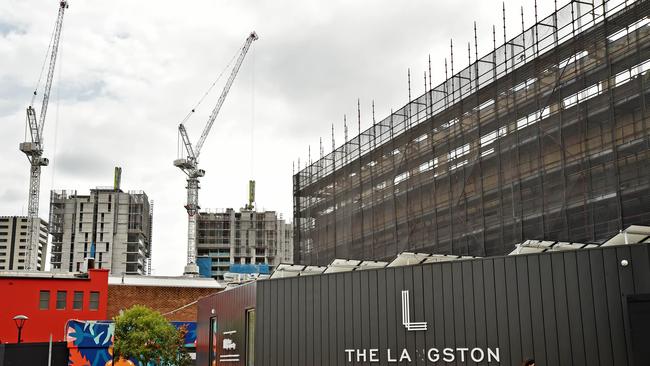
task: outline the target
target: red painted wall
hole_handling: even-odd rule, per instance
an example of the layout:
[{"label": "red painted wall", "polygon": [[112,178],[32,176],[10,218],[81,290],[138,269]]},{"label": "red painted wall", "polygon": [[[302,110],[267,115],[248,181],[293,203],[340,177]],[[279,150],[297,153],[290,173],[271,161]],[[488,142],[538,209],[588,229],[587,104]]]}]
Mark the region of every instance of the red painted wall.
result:
[{"label": "red painted wall", "polygon": [[[29,317],[22,330],[22,342],[47,342],[51,333],[54,341],[65,341],[65,324],[69,319],[90,320],[106,320],[108,287],[108,269],[91,269],[87,278],[49,278],[22,276],[0,276],[0,343],[15,343],[17,339],[17,329],[12,317],[21,314]],[[40,310],[40,290],[50,290],[49,310]],[[56,303],[57,291],[67,291],[67,296],[65,310],[56,310]],[[82,310],[73,310],[74,291],[83,291],[84,295],[83,300]],[[97,310],[89,310],[90,291],[99,292],[99,306]]]}]

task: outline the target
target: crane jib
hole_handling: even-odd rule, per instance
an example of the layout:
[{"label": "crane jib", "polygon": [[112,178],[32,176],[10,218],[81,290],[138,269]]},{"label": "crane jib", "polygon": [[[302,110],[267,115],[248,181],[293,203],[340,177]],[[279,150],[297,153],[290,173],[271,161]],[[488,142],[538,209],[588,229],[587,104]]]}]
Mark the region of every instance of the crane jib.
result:
[{"label": "crane jib", "polygon": [[[69,7],[66,0],[59,1],[59,7],[57,17],[49,51],[49,62],[47,76],[43,91],[43,99],[39,119],[36,118],[36,110],[30,105],[27,109],[27,124],[30,131],[31,141],[27,141],[20,144],[19,148],[27,157],[30,163],[30,181],[28,197],[28,220],[29,218],[28,233],[27,258],[24,266],[25,270],[30,270],[34,269],[43,270],[44,263],[39,266],[37,263],[39,258],[35,255],[38,252],[40,237],[39,233],[41,224],[38,212],[39,206],[40,183],[41,167],[48,165],[48,159],[43,156],[43,132],[56,63],[59,44],[65,10]],[[36,269],[32,267],[36,265]]]},{"label": "crane jib", "polygon": [[[221,94],[209,117],[200,137],[194,148],[190,150],[186,147],[192,147],[191,143],[188,138],[185,144],[188,154],[192,156],[196,159],[198,159],[202,148],[215,120],[218,115],[221,108],[240,68],[252,42],[259,38],[256,32],[251,32],[245,41],[241,51]],[[185,142],[186,132],[184,136],[182,131],[181,134]],[[182,123],[179,127],[179,132],[181,129]]]},{"label": "crane jib", "polygon": [[183,141],[187,154],[187,159],[180,158],[174,161],[174,165],[181,169],[188,176],[186,189],[187,191],[187,203],[185,206],[188,216],[187,264],[183,273],[188,276],[194,276],[198,275],[198,267],[196,264],[196,232],[197,216],[200,215],[198,200],[199,178],[205,175],[205,171],[198,168],[198,160],[202,147],[221,108],[239,70],[252,42],[258,39],[256,32],[251,32],[247,38],[243,46],[231,73],[210,115],[197,144],[193,147],[190,141],[183,123],[179,124],[178,129]]}]

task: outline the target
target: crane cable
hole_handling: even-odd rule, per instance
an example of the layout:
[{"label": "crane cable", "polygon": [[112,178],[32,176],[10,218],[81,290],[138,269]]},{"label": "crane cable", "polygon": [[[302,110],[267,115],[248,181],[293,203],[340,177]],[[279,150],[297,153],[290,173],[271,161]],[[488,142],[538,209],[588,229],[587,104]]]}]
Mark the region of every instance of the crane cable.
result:
[{"label": "crane cable", "polygon": [[[58,53],[58,62],[57,66],[58,68],[56,88],[55,111],[54,131],[52,155],[51,174],[51,190],[55,190],[54,189],[56,166],[57,140],[58,142],[58,129],[60,110],[60,99],[61,81],[63,58],[63,54],[61,44],[60,42]],[[59,38],[62,39],[62,34]]]},{"label": "crane cable", "polygon": [[51,33],[50,40],[43,62],[39,76],[34,89],[30,105],[32,106],[34,105],[34,101],[36,97],[38,88],[39,88],[48,58],[50,58],[50,51],[52,47],[53,42],[57,24],[58,20],[58,17],[56,22],[55,23]]},{"label": "crane cable", "polygon": [[185,124],[189,119],[190,117],[205,99],[209,94],[214,87],[224,74],[230,67],[237,56],[240,52],[238,51],[232,58],[227,65],[221,72],[207,90],[199,100],[183,119],[181,124]]},{"label": "crane cable", "polygon": [[254,142],[255,120],[255,50],[253,49],[251,53],[252,63],[252,72],[251,103],[251,131],[250,142],[251,146],[250,157],[250,179],[253,180],[254,178]]}]

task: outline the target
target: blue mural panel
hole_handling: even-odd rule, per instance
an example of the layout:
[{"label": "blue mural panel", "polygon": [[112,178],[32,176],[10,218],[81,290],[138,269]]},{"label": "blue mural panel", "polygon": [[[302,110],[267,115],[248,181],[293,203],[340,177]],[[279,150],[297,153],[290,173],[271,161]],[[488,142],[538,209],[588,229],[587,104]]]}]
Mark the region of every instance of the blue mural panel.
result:
[{"label": "blue mural panel", "polygon": [[[113,363],[113,340],[115,328],[114,322],[110,321],[91,321],[69,320],[66,326],[66,339],[69,351],[68,366],[143,366],[139,362],[132,360],[117,360]],[[178,329],[183,329],[185,332],[185,347],[193,350],[196,345],[196,322],[170,322]]]}]

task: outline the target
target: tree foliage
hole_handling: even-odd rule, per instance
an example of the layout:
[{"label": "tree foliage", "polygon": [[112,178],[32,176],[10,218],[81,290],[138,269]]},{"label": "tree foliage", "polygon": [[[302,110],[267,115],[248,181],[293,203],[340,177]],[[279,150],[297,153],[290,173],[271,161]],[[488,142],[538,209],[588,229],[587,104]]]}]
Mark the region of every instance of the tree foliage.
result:
[{"label": "tree foliage", "polygon": [[166,320],[160,313],[143,306],[136,305],[115,317],[114,350],[114,355],[121,358],[137,360],[143,365],[151,363],[158,365],[173,365],[184,366],[189,364],[190,359],[184,347],[184,332],[177,329]]}]

